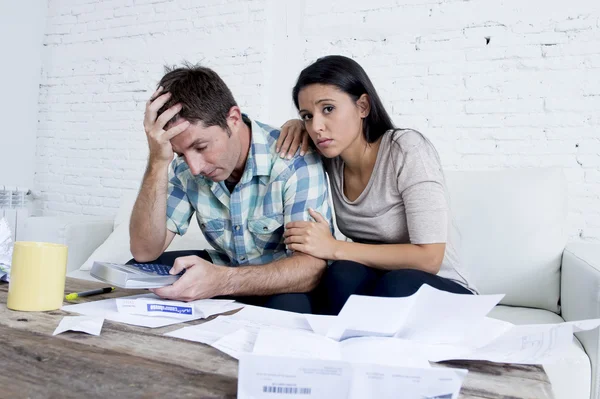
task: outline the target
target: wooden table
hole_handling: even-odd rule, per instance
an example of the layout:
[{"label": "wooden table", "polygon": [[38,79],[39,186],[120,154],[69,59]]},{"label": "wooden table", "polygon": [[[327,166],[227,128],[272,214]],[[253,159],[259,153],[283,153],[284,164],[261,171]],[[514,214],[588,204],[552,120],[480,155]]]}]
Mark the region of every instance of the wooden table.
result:
[{"label": "wooden table", "polygon": [[[207,345],[164,336],[166,332],[181,328],[182,324],[153,329],[120,324],[106,320],[100,336],[96,337],[82,333],[68,332],[55,336],[51,335],[63,317],[70,314],[61,310],[46,312],[17,312],[6,308],[8,284],[0,282],[0,398],[131,398],[160,398],[164,397],[183,398],[235,398],[237,390],[237,360]],[[553,398],[551,387],[543,368],[536,366],[511,365],[469,361],[444,362],[441,366],[467,368],[469,372],[462,388],[460,398]],[[98,283],[67,278],[66,292],[76,292],[100,287]],[[144,291],[117,290],[112,293],[79,300],[96,300],[136,294]],[[203,323],[199,320],[184,325]]]}]

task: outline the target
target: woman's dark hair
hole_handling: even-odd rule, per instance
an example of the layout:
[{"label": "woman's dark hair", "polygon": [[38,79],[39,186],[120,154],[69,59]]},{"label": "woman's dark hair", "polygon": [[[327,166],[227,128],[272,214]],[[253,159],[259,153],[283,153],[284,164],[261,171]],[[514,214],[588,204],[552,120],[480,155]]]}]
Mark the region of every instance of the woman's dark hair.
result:
[{"label": "woman's dark hair", "polygon": [[363,134],[368,143],[374,142],[387,131],[394,128],[393,122],[384,107],[371,81],[362,67],[355,61],[347,57],[336,55],[331,55],[320,58],[301,72],[293,89],[293,98],[295,106],[299,109],[298,95],[300,91],[307,86],[314,84],[332,85],[349,95],[356,101],[364,94],[368,95],[370,110],[368,115],[363,121]]}]

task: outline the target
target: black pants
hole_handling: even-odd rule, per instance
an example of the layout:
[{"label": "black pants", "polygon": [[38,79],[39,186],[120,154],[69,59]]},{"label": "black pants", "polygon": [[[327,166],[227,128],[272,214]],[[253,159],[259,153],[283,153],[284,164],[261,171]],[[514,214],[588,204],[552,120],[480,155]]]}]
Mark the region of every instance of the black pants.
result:
[{"label": "black pants", "polygon": [[[227,297],[246,304],[300,313],[312,314],[312,295],[309,293],[286,293],[267,296],[254,296],[232,297]],[[193,250],[191,251],[172,251],[164,253],[155,260],[150,262],[142,262],[149,263],[160,264],[172,267],[175,261],[178,257],[190,256],[194,255],[212,263],[210,256],[206,251]],[[133,259],[126,263],[141,263]]]},{"label": "black pants", "polygon": [[387,271],[371,268],[359,263],[351,261],[336,261],[328,267],[317,290],[319,300],[318,313],[333,315],[337,315],[340,311],[349,297],[353,294],[386,297],[405,297],[414,294],[423,284],[427,284],[437,289],[458,294],[473,294],[468,289],[452,281],[423,271],[412,269],[403,269],[391,271]]}]

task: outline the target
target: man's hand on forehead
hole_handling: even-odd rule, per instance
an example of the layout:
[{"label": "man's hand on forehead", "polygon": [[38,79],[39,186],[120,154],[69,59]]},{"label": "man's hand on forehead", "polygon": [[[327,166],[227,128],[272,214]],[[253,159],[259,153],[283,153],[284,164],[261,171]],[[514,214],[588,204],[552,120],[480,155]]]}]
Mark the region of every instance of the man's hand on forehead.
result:
[{"label": "man's hand on forehead", "polygon": [[174,154],[170,142],[171,139],[187,129],[189,122],[185,121],[181,123],[173,124],[172,122],[176,120],[179,112],[181,111],[182,105],[178,103],[173,104],[166,107],[171,99],[171,94],[164,91],[162,86],[155,91],[146,104],[144,120],[144,127],[148,140],[150,152],[150,161],[170,162],[173,158]]}]

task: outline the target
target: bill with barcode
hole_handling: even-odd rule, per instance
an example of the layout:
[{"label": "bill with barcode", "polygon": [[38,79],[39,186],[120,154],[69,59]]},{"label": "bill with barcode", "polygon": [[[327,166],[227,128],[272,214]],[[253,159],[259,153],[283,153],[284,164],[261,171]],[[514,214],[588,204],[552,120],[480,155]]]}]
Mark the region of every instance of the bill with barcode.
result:
[{"label": "bill with barcode", "polygon": [[447,368],[423,368],[390,366],[321,359],[277,356],[248,353],[240,357],[238,379],[238,399],[270,398],[351,399],[395,399],[399,397],[406,399],[457,399],[467,370]]},{"label": "bill with barcode", "polygon": [[311,388],[304,387],[302,388],[294,387],[272,386],[263,386],[263,393],[279,393],[295,395],[311,395]]}]

